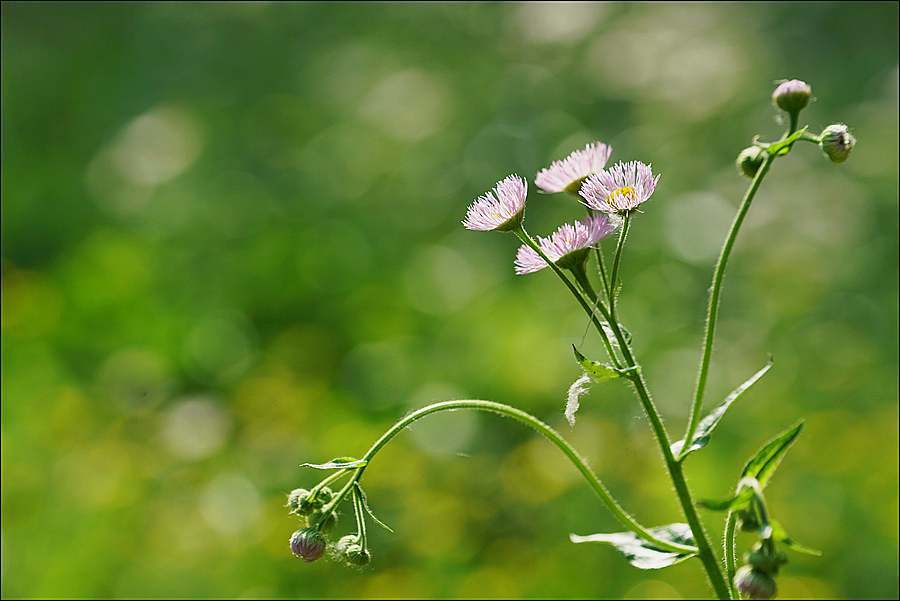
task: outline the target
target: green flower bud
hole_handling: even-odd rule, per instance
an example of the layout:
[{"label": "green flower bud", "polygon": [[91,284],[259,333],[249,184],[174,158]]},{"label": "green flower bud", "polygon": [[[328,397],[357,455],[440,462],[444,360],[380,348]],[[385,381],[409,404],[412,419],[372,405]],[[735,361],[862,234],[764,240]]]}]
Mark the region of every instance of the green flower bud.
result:
[{"label": "green flower bud", "polygon": [[350,534],[352,535],[346,535],[342,537],[335,543],[334,550],[335,553],[341,556],[344,556],[348,548],[353,545],[358,545],[359,539],[357,535]]},{"label": "green flower bud", "polygon": [[350,565],[360,566],[361,567],[369,564],[371,560],[371,556],[368,550],[363,548],[358,544],[352,544],[347,547],[343,555]]},{"label": "green flower bud", "polygon": [[783,553],[777,552],[761,543],[757,543],[752,550],[744,555],[745,563],[749,564],[753,569],[773,576],[777,574],[780,567],[787,562],[787,558]]},{"label": "green flower bud", "polygon": [[775,90],[772,97],[774,103],[783,110],[789,113],[797,113],[807,106],[812,95],[811,87],[805,82],[794,79],[780,83]]},{"label": "green flower bud", "polygon": [[855,137],[849,133],[848,127],[844,124],[839,123],[830,125],[824,129],[820,137],[820,147],[825,154],[832,162],[841,163],[846,160],[855,145],[856,141]]},{"label": "green flower bud", "polygon": [[756,570],[750,566],[745,565],[738,569],[735,575],[734,582],[741,594],[743,598],[752,599],[760,599],[765,600],[774,598],[777,588],[774,579],[766,573]]},{"label": "green flower bud", "polygon": [[741,174],[749,178],[754,178],[765,159],[765,151],[757,146],[751,146],[742,150],[739,154],[736,160],[736,166]]},{"label": "green flower bud", "polygon": [[312,508],[309,502],[309,490],[298,488],[289,493],[287,506],[290,508],[290,513],[304,515],[309,512]]}]

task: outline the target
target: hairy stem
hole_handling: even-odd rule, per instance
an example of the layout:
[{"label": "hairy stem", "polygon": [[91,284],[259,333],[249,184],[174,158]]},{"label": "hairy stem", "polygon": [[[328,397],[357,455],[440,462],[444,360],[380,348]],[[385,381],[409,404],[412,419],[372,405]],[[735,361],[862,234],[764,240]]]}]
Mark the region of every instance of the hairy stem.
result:
[{"label": "hairy stem", "polygon": [[610,279],[609,296],[609,304],[612,321],[616,321],[616,288],[618,281],[619,271],[622,252],[629,228],[630,224],[631,216],[630,212],[626,212],[623,223],[622,223],[616,248],[614,258]]},{"label": "hairy stem", "polygon": [[[359,482],[368,464],[388,442],[414,422],[434,413],[457,410],[478,410],[502,415],[513,419],[535,430],[560,449],[586,479],[588,483],[619,522],[631,531],[662,549],[679,553],[697,553],[697,548],[664,540],[653,535],[648,529],[641,525],[614,499],[609,491],[583,458],[578,453],[558,432],[534,416],[508,405],[482,400],[456,400],[433,403],[408,415],[397,422],[375,442],[363,457],[365,464],[358,468],[350,484]],[[337,496],[332,503],[337,504],[341,500]]]},{"label": "hairy stem", "polygon": [[734,577],[736,569],[736,549],[735,540],[736,516],[734,512],[729,511],[726,519],[723,544],[723,552],[725,560],[725,570],[729,588],[731,599],[740,600],[740,595],[734,584]]},{"label": "hairy stem", "polygon": [[756,193],[775,158],[771,155],[767,155],[752,181],[745,194],[724,243],[714,270],[708,303],[704,339],[694,395],[687,428],[684,438],[685,443],[679,459],[683,459],[699,424],[717,322],[721,288],[725,270],[736,239]]}]

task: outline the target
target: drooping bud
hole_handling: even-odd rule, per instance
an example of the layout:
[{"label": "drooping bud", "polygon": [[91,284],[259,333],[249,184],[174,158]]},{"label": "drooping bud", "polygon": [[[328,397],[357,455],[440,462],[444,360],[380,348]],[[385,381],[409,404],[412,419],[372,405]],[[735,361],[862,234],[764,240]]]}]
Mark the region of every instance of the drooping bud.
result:
[{"label": "drooping bud", "polygon": [[832,162],[841,163],[846,160],[855,145],[856,141],[855,137],[849,133],[849,128],[844,124],[838,123],[827,126],[823,131],[820,138],[820,146],[824,153]]},{"label": "drooping bud", "polygon": [[289,493],[287,506],[290,508],[290,512],[302,515],[308,512],[311,508],[309,501],[309,491],[305,489],[299,488],[293,490]]},{"label": "drooping bud", "polygon": [[751,146],[742,150],[739,154],[736,160],[736,166],[741,174],[749,178],[754,178],[765,159],[765,153],[762,148],[755,146]]},{"label": "drooping bud", "polygon": [[807,106],[812,95],[811,87],[807,83],[800,80],[792,79],[781,83],[776,87],[772,97],[774,103],[783,110],[789,113],[797,113]]},{"label": "drooping bud", "polygon": [[781,566],[787,563],[787,558],[783,553],[777,552],[771,546],[767,546],[762,542],[758,542],[744,557],[745,563],[749,565],[757,571],[773,576],[776,576]]},{"label": "drooping bud", "polygon": [[741,594],[743,598],[767,600],[774,598],[777,589],[775,581],[771,576],[748,565],[744,565],[737,570],[734,578],[734,582]]},{"label": "drooping bud", "polygon": [[325,550],[326,544],[325,539],[319,531],[313,528],[306,528],[294,532],[290,540],[290,547],[293,554],[297,557],[309,562],[315,561],[321,557]]},{"label": "drooping bud", "polygon": [[371,560],[371,556],[368,550],[363,548],[358,544],[352,544],[347,547],[343,555],[350,564],[361,567],[369,564]]}]

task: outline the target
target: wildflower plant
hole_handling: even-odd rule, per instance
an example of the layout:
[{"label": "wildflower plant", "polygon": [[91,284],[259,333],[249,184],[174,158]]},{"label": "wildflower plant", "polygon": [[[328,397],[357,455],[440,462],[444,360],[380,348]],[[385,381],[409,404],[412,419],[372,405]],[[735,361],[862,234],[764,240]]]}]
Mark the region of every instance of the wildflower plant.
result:
[{"label": "wildflower plant", "polygon": [[[362,484],[363,475],[381,449],[411,424],[434,413],[455,410],[475,410],[511,417],[551,441],[573,464],[624,529],[620,532],[569,536],[573,543],[599,542],[611,545],[638,569],[659,569],[693,559],[703,568],[717,599],[768,599],[776,596],[776,577],[788,560],[786,551],[819,554],[797,543],[774,517],[764,492],[781,461],[802,430],[802,421],[767,441],[745,464],[728,499],[696,501],[684,475],[688,458],[708,445],[719,423],[738,399],[774,366],[771,359],[704,416],[703,410],[724,275],[737,236],[763,180],[775,162],[789,155],[799,142],[814,142],[833,163],[845,162],[856,142],[845,124],[832,124],[819,135],[799,125],[799,115],[813,97],[810,85],[796,79],[779,83],[772,97],[775,106],[787,113],[789,126],[777,141],[763,142],[757,137],[736,159],[739,173],[751,179],[720,251],[709,290],[705,328],[688,422],[683,437],[674,441],[653,400],[632,342],[632,334],[617,316],[622,267],[628,232],[655,192],[661,177],[640,161],[621,162],[605,168],[613,149],[597,141],[538,172],[534,183],[545,193],[567,193],[582,204],[586,215],[560,227],[548,237],[533,237],[525,228],[524,215],[528,185],[523,178],[512,174],[472,203],[462,223],[469,230],[510,232],[521,242],[514,259],[514,271],[522,276],[550,268],[583,310],[603,344],[607,357],[602,361],[590,359],[573,346],[574,358],[583,374],[568,387],[564,415],[573,428],[581,399],[591,385],[614,383],[626,384],[635,392],[659,448],[685,520],[653,527],[643,525],[617,501],[585,460],[561,434],[541,420],[513,406],[485,400],[449,400],[428,405],[401,418],[359,458],[341,457],[324,464],[303,464],[329,474],[309,490],[299,488],[289,494],[288,507],[303,523],[290,539],[291,552],[305,561],[314,561],[326,554],[350,566],[364,566],[371,561],[366,528],[368,521],[387,528],[370,509]],[[723,558],[718,557],[700,518],[699,509],[725,512]],[[355,517],[355,531],[328,543],[343,503],[349,502]],[[735,541],[736,530],[752,534],[756,542],[738,560]],[[611,260],[601,247],[601,241],[616,234]],[[596,263],[594,282],[586,266],[593,259]]]}]

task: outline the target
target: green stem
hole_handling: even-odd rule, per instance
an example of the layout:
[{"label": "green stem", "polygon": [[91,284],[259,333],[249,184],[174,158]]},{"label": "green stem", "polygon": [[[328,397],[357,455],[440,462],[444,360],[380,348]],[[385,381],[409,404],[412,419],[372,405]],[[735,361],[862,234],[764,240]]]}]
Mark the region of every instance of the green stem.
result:
[{"label": "green stem", "polygon": [[620,229],[620,233],[615,252],[610,281],[609,298],[610,313],[612,317],[612,321],[616,321],[616,288],[618,281],[620,263],[622,252],[629,228],[631,216],[630,212],[626,212],[623,223]]},{"label": "green stem", "polygon": [[726,520],[723,545],[724,547],[723,551],[725,560],[725,568],[731,599],[740,600],[740,595],[734,584],[734,577],[736,569],[736,547],[735,542],[736,514],[729,510]]},{"label": "green stem", "polygon": [[[508,405],[482,400],[455,400],[435,403],[422,408],[408,415],[397,422],[375,442],[362,458],[367,463],[358,468],[350,484],[359,482],[367,466],[381,449],[397,435],[417,420],[434,413],[466,409],[485,411],[509,417],[535,430],[560,449],[586,479],[591,487],[617,519],[627,528],[642,538],[651,542],[659,548],[678,553],[697,553],[697,548],[660,539],[639,523],[621,507],[587,463],[570,444],[555,430],[534,416]],[[332,502],[335,505],[341,501],[338,495]],[[333,509],[332,503],[322,511]],[[339,495],[349,489],[349,484]]]},{"label": "green stem", "polygon": [[[593,310],[582,294],[557,265],[549,259],[540,247],[528,234],[522,225],[512,232],[525,244],[534,250],[543,259],[562,281],[580,304],[593,323],[599,334],[609,356],[614,365],[619,369],[621,366],[601,322],[597,318]],[[610,318],[609,314],[601,302],[595,304],[608,323]]]},{"label": "green stem", "polygon": [[684,439],[685,443],[679,459],[683,459],[698,426],[707,379],[717,321],[721,289],[725,269],[736,239],[755,195],[775,158],[771,155],[767,155],[746,192],[723,245],[714,272],[709,297],[703,346],[696,384],[688,425]]},{"label": "green stem", "polygon": [[[606,273],[605,262],[604,260],[600,241],[594,247],[595,254],[597,261],[598,269],[603,287],[603,291],[606,298],[609,298],[610,292],[610,288]],[[589,207],[585,206],[586,211],[589,218],[593,217],[593,210]]]}]

